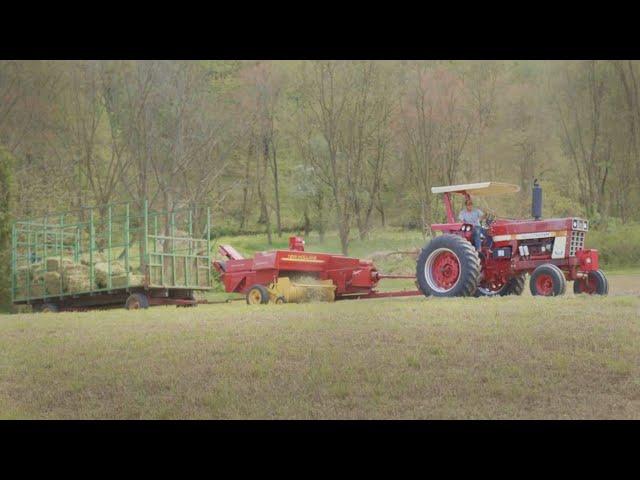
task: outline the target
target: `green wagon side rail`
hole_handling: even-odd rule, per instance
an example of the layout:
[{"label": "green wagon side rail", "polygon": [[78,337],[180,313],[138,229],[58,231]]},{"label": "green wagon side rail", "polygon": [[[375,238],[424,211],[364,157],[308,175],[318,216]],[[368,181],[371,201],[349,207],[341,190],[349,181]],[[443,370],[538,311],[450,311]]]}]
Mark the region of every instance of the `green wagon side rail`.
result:
[{"label": "green wagon side rail", "polygon": [[146,200],[141,209],[132,209],[129,203],[115,203],[46,215],[42,217],[15,221],[12,226],[11,279],[12,302],[17,303],[29,303],[33,301],[135,288],[158,288],[192,290],[210,290],[212,279],[210,246],[211,215],[208,207],[193,206],[168,212],[149,210]]}]

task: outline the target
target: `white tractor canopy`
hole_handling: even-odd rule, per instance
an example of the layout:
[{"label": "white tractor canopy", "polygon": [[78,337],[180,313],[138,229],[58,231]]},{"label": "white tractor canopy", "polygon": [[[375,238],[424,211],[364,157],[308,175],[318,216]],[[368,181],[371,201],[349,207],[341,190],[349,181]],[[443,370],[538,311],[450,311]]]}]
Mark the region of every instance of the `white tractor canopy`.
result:
[{"label": "white tractor canopy", "polygon": [[458,193],[462,194],[466,193],[475,196],[481,196],[498,195],[516,193],[520,191],[520,186],[513,184],[498,182],[480,182],[478,183],[433,187],[431,189],[432,193],[436,194],[443,193]]}]

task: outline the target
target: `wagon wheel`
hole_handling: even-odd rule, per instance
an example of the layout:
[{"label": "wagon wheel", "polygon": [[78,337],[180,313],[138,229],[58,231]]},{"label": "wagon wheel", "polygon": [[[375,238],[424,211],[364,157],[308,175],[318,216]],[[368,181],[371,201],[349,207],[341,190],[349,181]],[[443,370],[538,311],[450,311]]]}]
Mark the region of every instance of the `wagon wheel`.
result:
[{"label": "wagon wheel", "polygon": [[58,305],[51,303],[45,303],[38,307],[37,311],[41,313],[54,313],[59,311],[59,309]]},{"label": "wagon wheel", "polygon": [[141,309],[145,309],[149,307],[149,301],[147,295],[140,293],[132,293],[127,299],[125,303],[125,308],[129,310]]}]

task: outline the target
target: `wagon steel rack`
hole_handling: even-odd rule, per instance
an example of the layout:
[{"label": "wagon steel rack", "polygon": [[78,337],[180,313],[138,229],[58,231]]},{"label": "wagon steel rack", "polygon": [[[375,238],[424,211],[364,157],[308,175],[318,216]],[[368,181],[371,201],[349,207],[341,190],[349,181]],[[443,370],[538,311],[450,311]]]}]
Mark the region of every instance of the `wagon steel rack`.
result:
[{"label": "wagon steel rack", "polygon": [[135,209],[128,203],[113,203],[47,215],[42,217],[15,221],[12,228],[11,284],[12,301],[15,305],[30,304],[37,311],[79,310],[83,309],[125,307],[129,309],[144,308],[154,305],[196,306],[195,291],[211,290],[212,273],[210,247],[211,216],[209,207],[192,206],[171,211],[154,211],[149,209],[148,202],[144,200],[142,208]]}]

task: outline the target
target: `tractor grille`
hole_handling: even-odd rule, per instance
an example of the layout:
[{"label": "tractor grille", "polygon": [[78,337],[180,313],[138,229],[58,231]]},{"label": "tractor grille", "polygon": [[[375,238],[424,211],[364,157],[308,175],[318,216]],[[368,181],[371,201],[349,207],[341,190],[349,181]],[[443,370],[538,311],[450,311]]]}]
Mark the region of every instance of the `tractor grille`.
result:
[{"label": "tractor grille", "polygon": [[584,249],[585,237],[586,231],[572,231],[570,241],[569,252],[569,256],[574,256],[578,250]]}]

